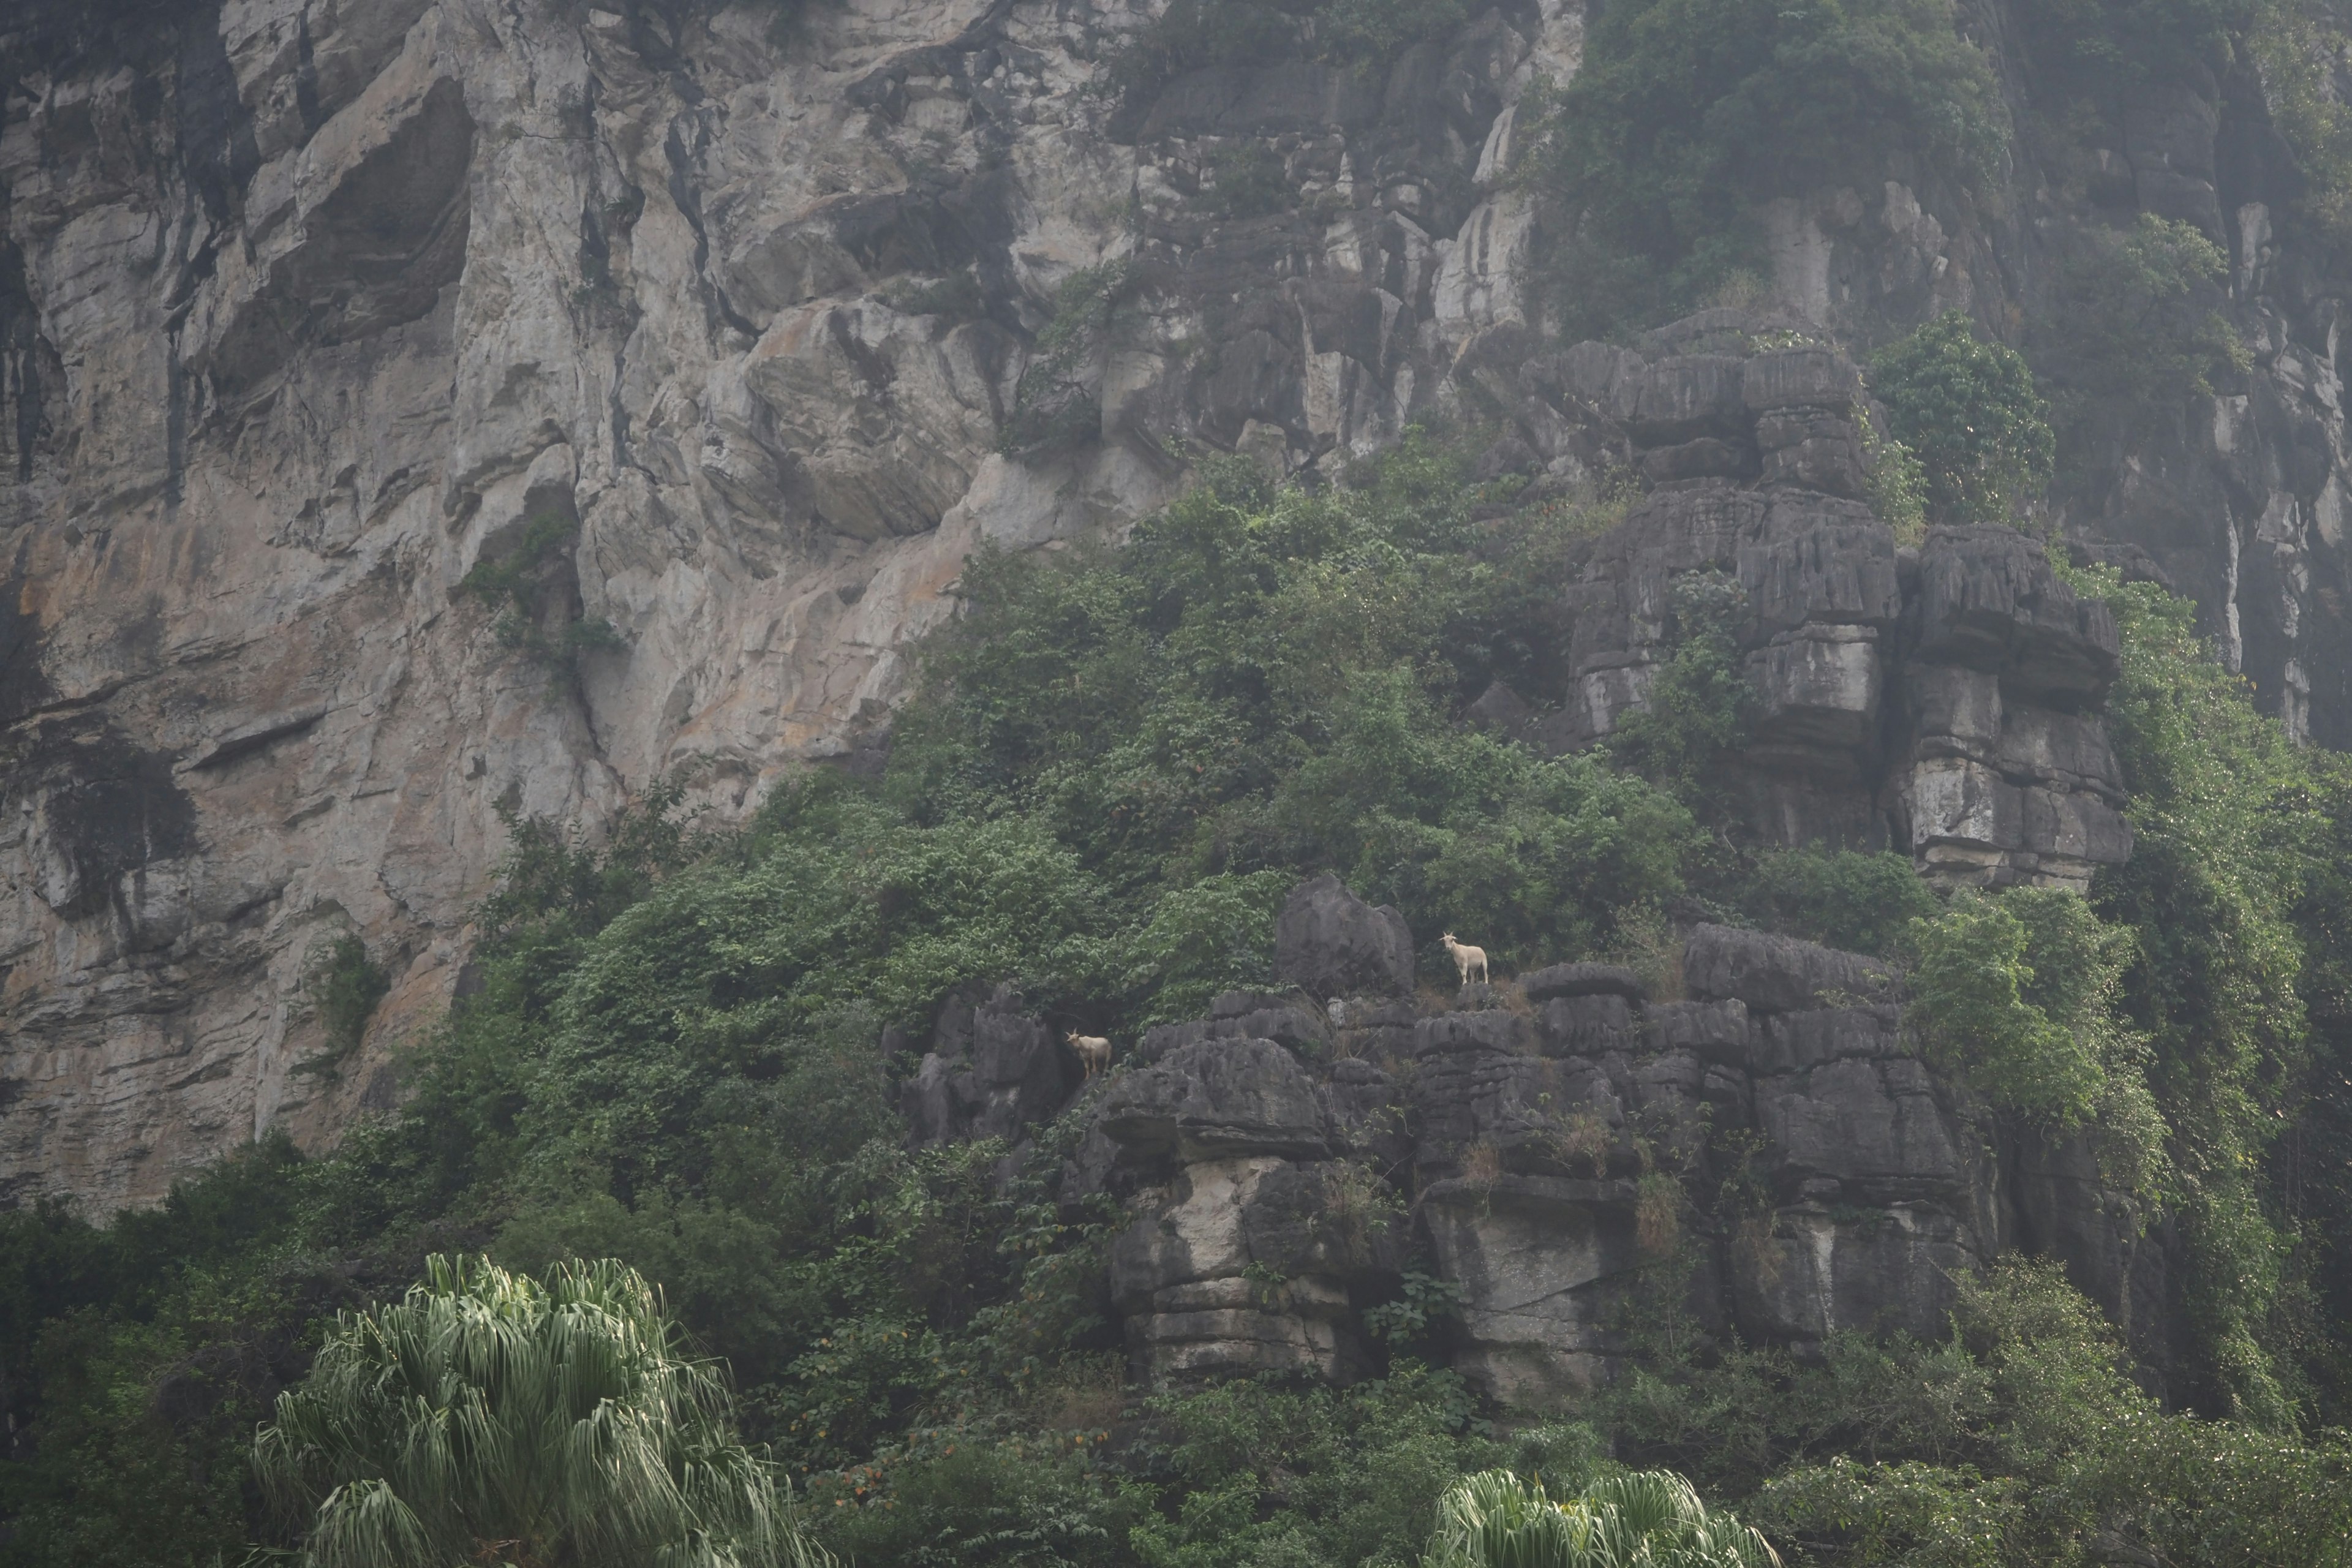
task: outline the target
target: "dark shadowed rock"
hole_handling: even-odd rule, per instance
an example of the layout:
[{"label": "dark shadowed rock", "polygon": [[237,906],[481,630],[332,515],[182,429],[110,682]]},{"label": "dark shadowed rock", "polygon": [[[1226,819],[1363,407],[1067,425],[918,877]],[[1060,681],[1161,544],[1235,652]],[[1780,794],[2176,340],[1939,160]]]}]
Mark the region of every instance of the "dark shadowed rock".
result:
[{"label": "dark shadowed rock", "polygon": [[909,1122],[909,1141],[915,1148],[989,1137],[1017,1138],[1024,1129],[1053,1117],[1068,1100],[1076,1076],[1068,1054],[1042,1021],[1024,1013],[1019,993],[1000,984],[976,1002],[974,987],[959,988],[941,1006],[932,1042],[915,1076],[901,1087],[901,1107]]},{"label": "dark shadowed rock", "polygon": [[1637,1000],[1643,994],[1641,983],[1631,968],[1592,962],[1553,965],[1528,973],[1520,978],[1521,990],[1530,1002],[1543,1002],[1552,998],[1610,994]]},{"label": "dark shadowed rock", "polygon": [[1646,1016],[1653,1047],[1664,1052],[1689,1052],[1704,1061],[1743,1068],[1749,1059],[1752,1026],[1745,1004],[1735,998],[1719,1002],[1679,1002],[1656,1005],[1648,1009]]},{"label": "dark shadowed rock", "polygon": [[1413,942],[1402,914],[1391,906],[1372,907],[1352,893],[1337,876],[1326,872],[1295,888],[1276,920],[1276,970],[1283,978],[1318,995],[1402,995],[1412,992],[1414,976]]},{"label": "dark shadowed rock", "polygon": [[1545,1003],[1538,1016],[1536,1030],[1543,1053],[1550,1057],[1593,1056],[1632,1048],[1635,1042],[1636,1026],[1632,1005],[1622,994],[1559,995]]}]

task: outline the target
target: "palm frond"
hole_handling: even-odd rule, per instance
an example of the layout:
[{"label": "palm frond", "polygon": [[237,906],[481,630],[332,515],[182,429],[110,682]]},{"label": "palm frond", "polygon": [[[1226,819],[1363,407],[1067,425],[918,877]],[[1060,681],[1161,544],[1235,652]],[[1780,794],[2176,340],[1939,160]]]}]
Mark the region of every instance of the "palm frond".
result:
[{"label": "palm frond", "polygon": [[685,1356],[658,1292],[628,1268],[610,1260],[559,1266],[541,1281],[509,1273],[484,1259],[436,1257],[400,1303],[341,1316],[304,1384],[278,1397],[273,1422],[257,1434],[253,1459],[266,1492],[303,1531],[303,1568],[413,1568],[471,1561],[485,1553],[603,1568],[670,1563],[689,1568],[824,1568],[830,1559],[805,1539],[784,1481],[735,1436],[724,1378],[714,1365]]}]

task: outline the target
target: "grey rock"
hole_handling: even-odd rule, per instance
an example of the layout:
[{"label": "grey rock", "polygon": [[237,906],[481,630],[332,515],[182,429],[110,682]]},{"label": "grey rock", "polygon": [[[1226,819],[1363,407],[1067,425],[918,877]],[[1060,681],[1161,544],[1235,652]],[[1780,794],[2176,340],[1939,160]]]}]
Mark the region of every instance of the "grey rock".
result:
[{"label": "grey rock", "polygon": [[1869,746],[1878,727],[1882,681],[1879,647],[1871,635],[1838,626],[1774,643],[1751,657],[1747,668],[1757,692],[1756,733],[1763,742],[1792,742],[1826,749],[1852,751]]},{"label": "grey rock", "polygon": [[1771,1015],[1759,1019],[1753,1039],[1756,1054],[1753,1066],[1759,1074],[1788,1074],[1843,1059],[1882,1059],[1900,1053],[1900,1010],[1890,1005],[1872,1006],[1839,1007]]},{"label": "grey rock", "polygon": [[1550,1057],[1591,1056],[1630,1049],[1635,1042],[1635,1020],[1627,997],[1617,994],[1559,995],[1545,1003],[1537,1018],[1536,1031],[1544,1054]]},{"label": "grey rock", "polygon": [[1302,883],[1291,892],[1276,922],[1276,971],[1286,980],[1319,996],[1408,994],[1413,987],[1414,965],[1412,937],[1402,916],[1392,906],[1372,907],[1351,892],[1336,876],[1328,872]]},{"label": "grey rock", "polygon": [[1793,1076],[1756,1080],[1758,1127],[1780,1152],[1785,1172],[1828,1178],[1843,1184],[1848,1198],[1869,1203],[1935,1201],[1962,1208],[1967,1187],[1981,1163],[1981,1152],[1921,1064],[1906,1057],[1884,1060],[1842,1059]]},{"label": "grey rock", "polygon": [[1506,1011],[1491,1010],[1476,1012],[1451,1012],[1423,1019],[1415,1026],[1413,1049],[1417,1057],[1463,1053],[1525,1056],[1533,1053],[1533,1031],[1527,1018]]},{"label": "grey rock", "polygon": [[1484,693],[1465,710],[1465,717],[1483,727],[1507,733],[1516,732],[1533,717],[1534,710],[1510,687],[1499,679],[1491,683]]},{"label": "grey rock", "polygon": [[1832,349],[1803,346],[1759,353],[1746,362],[1742,370],[1742,396],[1748,410],[1762,416],[1801,405],[1840,412],[1851,408],[1861,394],[1861,377],[1852,359]]},{"label": "grey rock", "polygon": [[915,1077],[901,1087],[901,1107],[908,1121],[910,1144],[919,1147],[991,1137],[1016,1139],[1024,1129],[1050,1118],[1066,1103],[1076,1079],[1068,1053],[1041,1021],[1023,1012],[1020,996],[1009,987],[998,985],[975,1004],[973,987],[960,991],[942,1005],[930,1051],[925,1055]]},{"label": "grey rock", "polygon": [[1521,1407],[1540,1408],[1585,1394],[1609,1380],[1614,1358],[1624,1350],[1620,1324],[1632,1290],[1648,1258],[1640,1247],[1633,1182],[1507,1175],[1494,1183],[1455,1180],[1435,1183],[1423,1194],[1422,1215],[1442,1275],[1464,1289],[1463,1346],[1454,1364],[1492,1397]]},{"label": "grey rock", "polygon": [[1741,404],[1746,364],[1734,356],[1700,354],[1666,358],[1646,365],[1635,374],[1636,389],[1632,425],[1640,438],[1651,444],[1666,445],[1712,436],[1737,437],[1744,433]]},{"label": "grey rock", "polygon": [[1781,1209],[1765,1235],[1734,1241],[1727,1268],[1741,1329],[1756,1340],[1816,1349],[1830,1333],[1843,1330],[1882,1334],[1901,1331],[1927,1340],[1947,1334],[1958,1281],[1980,1268],[1986,1258],[1976,1237],[1951,1214],[1930,1205],[1896,1205],[1851,1217],[1810,1205]]},{"label": "grey rock", "polygon": [[1744,1068],[1750,1059],[1752,1026],[1745,1003],[1736,998],[1718,1002],[1676,1002],[1653,1005],[1645,1015],[1652,1047],[1664,1052],[1687,1052],[1706,1062]]},{"label": "grey rock", "polygon": [[2080,601],[2052,572],[2042,545],[2011,530],[1989,527],[1943,528],[1933,529],[1921,553],[1917,658],[1998,671],[2017,689],[2055,694],[2072,701],[2100,702],[2119,672],[2119,640],[2111,615],[2103,603]]},{"label": "grey rock", "polygon": [[1739,1001],[1759,1013],[1791,1012],[1845,1003],[1892,998],[1900,982],[1896,972],[1884,962],[1784,937],[1705,923],[1694,928],[1685,942],[1683,976],[1694,997]]},{"label": "grey rock", "polygon": [[1244,1155],[1283,1155],[1320,1158],[1328,1152],[1328,1127],[1314,1085],[1290,1053],[1270,1040],[1208,1040],[1180,1047],[1156,1064],[1134,1069],[1115,1079],[1104,1092],[1094,1114],[1104,1131],[1136,1156],[1193,1162]]},{"label": "grey rock", "polygon": [[1542,1002],[1556,998],[1612,994],[1638,1001],[1643,993],[1640,981],[1632,970],[1622,966],[1597,963],[1578,963],[1555,965],[1533,971],[1520,977],[1520,986],[1530,1002]]}]

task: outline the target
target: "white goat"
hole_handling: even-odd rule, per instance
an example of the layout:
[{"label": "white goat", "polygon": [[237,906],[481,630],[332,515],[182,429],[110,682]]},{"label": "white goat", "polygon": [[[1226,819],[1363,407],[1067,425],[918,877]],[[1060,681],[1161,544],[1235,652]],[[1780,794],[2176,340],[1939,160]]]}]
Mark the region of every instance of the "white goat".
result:
[{"label": "white goat", "polygon": [[1072,1030],[1066,1036],[1067,1042],[1079,1058],[1084,1070],[1084,1079],[1089,1079],[1108,1067],[1111,1052],[1110,1043],[1107,1037],[1082,1036]]},{"label": "white goat", "polygon": [[1479,982],[1488,982],[1487,960],[1485,949],[1458,942],[1450,931],[1443,936],[1443,943],[1456,963],[1463,984],[1469,984],[1474,970]]}]

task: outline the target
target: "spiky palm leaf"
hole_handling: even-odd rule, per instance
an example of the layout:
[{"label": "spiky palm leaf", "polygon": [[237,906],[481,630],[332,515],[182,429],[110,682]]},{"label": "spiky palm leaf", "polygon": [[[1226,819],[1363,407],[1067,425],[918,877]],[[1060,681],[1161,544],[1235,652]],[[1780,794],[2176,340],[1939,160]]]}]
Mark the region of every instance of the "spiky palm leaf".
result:
[{"label": "spiky palm leaf", "polygon": [[825,1555],[806,1542],[768,1464],[734,1438],[724,1383],[711,1364],[684,1355],[656,1292],[631,1269],[611,1260],[559,1267],[541,1283],[479,1260],[436,1258],[401,1303],[341,1318],[303,1384],[278,1397],[274,1420],[256,1436],[255,1464],[267,1491],[302,1522],[304,1568],[440,1568],[497,1563],[539,1568],[821,1568]]},{"label": "spiky palm leaf", "polygon": [[1444,1494],[1424,1568],[1779,1568],[1779,1558],[1759,1532],[1726,1514],[1710,1512],[1685,1479],[1668,1471],[1633,1472],[1606,1478],[1572,1500],[1553,1501],[1538,1480],[1528,1483],[1509,1470],[1492,1470],[1464,1479]]}]

